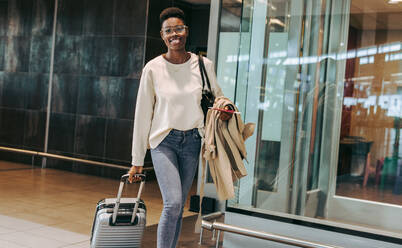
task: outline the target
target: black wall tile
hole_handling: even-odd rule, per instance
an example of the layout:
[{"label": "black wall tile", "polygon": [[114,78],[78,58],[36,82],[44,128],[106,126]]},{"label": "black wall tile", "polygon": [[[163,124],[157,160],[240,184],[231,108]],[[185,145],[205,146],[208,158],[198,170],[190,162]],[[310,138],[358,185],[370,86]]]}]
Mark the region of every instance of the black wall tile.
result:
[{"label": "black wall tile", "polygon": [[[5,152],[1,151],[0,154],[0,156],[1,160],[10,161],[12,162],[25,164],[30,166],[31,165],[32,157],[31,155],[28,155],[11,152]],[[21,148],[23,147],[9,145],[10,147],[17,148]],[[27,168],[31,168],[29,167],[27,166]]]},{"label": "black wall tile", "polygon": [[112,35],[113,31],[113,18],[114,20],[113,13],[115,0],[105,0],[101,1],[97,0],[85,0],[84,8],[83,31],[84,35]]},{"label": "black wall tile", "polygon": [[8,1],[0,1],[0,36],[2,36],[7,35],[8,25]]},{"label": "black wall tile", "polygon": [[27,73],[5,73],[4,76],[3,91],[3,95],[1,99],[1,106],[11,108],[25,108],[25,101],[27,90],[24,86],[25,82],[29,82],[29,77]]},{"label": "black wall tile", "polygon": [[84,0],[60,0],[58,8],[57,29],[57,35],[82,35],[83,23]]},{"label": "black wall tile", "polygon": [[[67,161],[58,159],[54,159],[48,158],[46,162],[46,167],[49,168],[62,169],[60,170],[72,171],[73,166],[74,162],[70,161]],[[55,151],[49,151],[50,153],[63,156],[73,157],[72,154],[63,152]]]},{"label": "black wall tile", "polygon": [[152,166],[152,159],[151,154],[149,149],[148,149],[145,156],[144,161],[144,166],[147,167]]},{"label": "black wall tile", "polygon": [[46,112],[40,111],[27,111],[25,115],[24,137],[23,146],[29,148],[33,148],[37,150],[43,150],[44,144],[46,124]]},{"label": "black wall tile", "polygon": [[0,72],[0,107],[2,107],[2,101],[3,89],[4,83],[5,73],[1,71]]},{"label": "black wall tile", "polygon": [[[128,170],[131,166],[131,156],[130,154],[130,159],[129,161],[125,160],[123,160],[120,158],[116,159],[106,158],[104,160],[105,163],[109,163],[119,165],[125,166]],[[131,154],[131,149],[130,152]],[[123,170],[125,169],[120,169]],[[118,170],[120,170],[119,168]],[[121,177],[121,174],[120,175]]]},{"label": "black wall tile", "polygon": [[158,38],[147,38],[146,52],[145,57],[145,63],[149,62],[152,59],[162,54],[167,52],[167,49],[165,44],[162,39]]},{"label": "black wall tile", "polygon": [[80,71],[81,48],[82,40],[80,36],[63,36],[65,35],[56,37],[55,53],[54,64],[54,73],[71,73],[78,74]]},{"label": "black wall tile", "polygon": [[21,0],[15,0],[9,1],[8,16],[8,35],[29,36],[32,31],[32,5],[33,1]]},{"label": "black wall tile", "polygon": [[[104,168],[102,167],[97,166],[85,163],[74,162],[73,166],[72,171],[76,173],[85,174],[91,175],[104,176]],[[81,159],[104,162],[103,161],[103,159],[100,159],[97,157],[85,155],[75,155],[75,157],[77,157]]]},{"label": "black wall tile", "polygon": [[32,34],[35,35],[51,35],[53,30],[54,10],[54,5],[55,1],[53,0],[33,0],[32,21]]},{"label": "black wall tile", "polygon": [[133,121],[131,120],[113,119],[109,119],[107,124],[106,143],[105,157],[112,159],[127,161],[130,165],[131,161],[131,154],[133,125]]},{"label": "black wall tile", "polygon": [[0,143],[4,145],[21,146],[23,142],[24,127],[25,110],[9,109],[0,108]]},{"label": "black wall tile", "polygon": [[24,87],[26,90],[25,100],[26,104],[26,109],[39,110],[46,111],[48,94],[48,87],[49,75],[47,74],[32,74],[29,76],[29,80],[24,83]]},{"label": "black wall tile", "polygon": [[109,78],[108,92],[107,109],[107,116],[112,118],[125,119],[133,120],[134,116],[136,99],[137,94],[139,85],[139,80],[135,79],[115,78]]},{"label": "black wall tile", "polygon": [[145,35],[145,23],[147,10],[147,1],[120,0],[116,2],[115,14],[114,35]]},{"label": "black wall tile", "polygon": [[104,151],[105,139],[105,135],[106,119],[102,118],[95,117],[83,115],[77,115],[77,123],[76,127],[77,129],[76,133],[75,146],[74,152],[78,154],[95,156],[99,157],[103,157]]},{"label": "black wall tile", "polygon": [[105,116],[106,114],[108,83],[107,77],[81,77],[79,83],[78,103],[77,110],[77,114],[83,114],[97,116]]},{"label": "black wall tile", "polygon": [[97,76],[106,75],[111,75],[111,63],[112,41],[112,37],[87,37],[82,39],[82,61],[81,59],[82,74],[99,75]]},{"label": "black wall tile", "polygon": [[65,113],[71,113],[75,115],[77,107],[77,101],[79,80],[78,76],[63,74],[54,74],[53,81],[52,94],[51,105],[52,103],[51,110],[52,112]]},{"label": "black wall tile", "polygon": [[5,62],[4,64],[5,58],[5,50],[7,39],[6,37],[2,36],[0,36],[0,71],[4,71],[5,67]]},{"label": "black wall tile", "polygon": [[13,37],[8,37],[6,49],[5,54],[5,71],[14,72],[28,72],[29,66],[30,43],[30,39],[26,37],[20,36],[11,36]]},{"label": "black wall tile", "polygon": [[53,113],[50,115],[49,134],[48,147],[49,151],[61,151],[71,153],[73,153],[74,149],[74,144],[76,117],[75,115],[65,114]]},{"label": "black wall tile", "polygon": [[113,37],[113,45],[111,67],[113,76],[120,76],[134,78],[139,78],[140,76],[143,65],[144,47],[144,38]]},{"label": "black wall tile", "polygon": [[50,69],[50,61],[51,53],[52,37],[50,36],[32,36],[31,39],[31,44],[29,66],[29,71],[32,72],[36,72],[49,73]]},{"label": "black wall tile", "polygon": [[191,10],[191,22],[189,28],[189,36],[187,39],[187,46],[190,47],[196,47],[202,48],[207,47],[208,40],[209,24],[209,13],[210,11],[209,6],[204,6],[206,7]]}]

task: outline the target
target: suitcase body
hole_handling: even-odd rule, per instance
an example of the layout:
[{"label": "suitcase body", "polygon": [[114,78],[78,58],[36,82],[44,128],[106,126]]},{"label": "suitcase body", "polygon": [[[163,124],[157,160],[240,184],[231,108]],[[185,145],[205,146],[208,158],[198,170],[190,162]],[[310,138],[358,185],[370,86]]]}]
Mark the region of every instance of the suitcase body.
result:
[{"label": "suitcase body", "polygon": [[[91,242],[91,248],[126,248],[141,247],[142,238],[146,223],[146,208],[144,203],[140,198],[141,192],[145,181],[145,177],[141,181],[140,189],[137,198],[121,198],[121,193],[128,176],[124,175],[121,181],[117,198],[107,198],[100,201],[97,205],[92,231]],[[133,218],[133,212],[135,212],[135,218]]]}]

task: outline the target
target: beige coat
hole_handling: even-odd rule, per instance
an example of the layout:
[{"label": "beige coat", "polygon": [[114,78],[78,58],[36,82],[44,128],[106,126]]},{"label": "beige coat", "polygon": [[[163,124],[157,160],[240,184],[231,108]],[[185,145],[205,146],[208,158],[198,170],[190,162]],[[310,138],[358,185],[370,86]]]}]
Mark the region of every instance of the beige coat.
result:
[{"label": "beige coat", "polygon": [[[203,156],[209,163],[210,172],[216,187],[217,193],[220,200],[226,200],[234,197],[234,187],[233,182],[247,175],[247,172],[243,162],[247,155],[244,141],[253,134],[255,127],[255,123],[249,123],[245,125],[242,120],[240,114],[233,114],[233,117],[227,121],[220,120],[219,116],[222,112],[214,110],[209,110],[206,118],[205,139],[203,150]],[[223,108],[228,105],[232,105],[237,113],[238,111],[237,107],[226,97],[218,97],[215,101],[213,108]]]},{"label": "beige coat", "polygon": [[[253,134],[255,127],[255,123],[250,123],[244,124],[241,118],[240,114],[234,114],[230,120],[226,121],[222,121],[219,117],[221,112],[210,109],[207,114],[205,130],[205,140],[201,151],[203,157],[202,162],[203,166],[202,181],[200,189],[200,209],[197,221],[195,227],[195,232],[199,234],[201,227],[201,205],[204,191],[206,159],[209,163],[209,167],[216,189],[218,196],[220,200],[225,200],[235,197],[233,182],[247,175],[247,172],[243,162],[247,155],[244,141]],[[238,111],[237,107],[227,98],[222,96],[216,98],[213,108],[223,108],[228,105],[232,105],[237,113]]]}]

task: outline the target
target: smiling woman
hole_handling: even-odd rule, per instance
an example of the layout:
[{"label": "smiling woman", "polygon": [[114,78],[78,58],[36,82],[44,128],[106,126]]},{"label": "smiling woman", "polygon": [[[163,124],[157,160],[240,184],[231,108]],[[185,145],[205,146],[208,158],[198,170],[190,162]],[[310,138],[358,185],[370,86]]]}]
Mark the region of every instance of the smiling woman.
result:
[{"label": "smiling woman", "polygon": [[163,55],[165,59],[172,63],[176,64],[180,64],[186,61],[190,58],[190,54],[186,52],[185,48],[186,42],[188,35],[188,29],[185,24],[184,13],[180,9],[176,8],[168,8],[163,11],[160,16],[161,24],[161,36],[165,43],[168,49],[167,53]]},{"label": "smiling woman", "polygon": [[[186,43],[189,31],[186,25],[183,11],[177,8],[166,8],[160,15],[161,29],[160,34],[167,48],[167,53],[161,55],[148,62],[143,69],[138,92],[134,125],[132,153],[132,166],[129,172],[131,181],[136,179],[136,174],[141,173],[145,154],[147,147],[151,147],[151,154],[154,168],[163,198],[164,206],[157,232],[157,248],[175,248],[181,229],[183,208],[198,165],[201,143],[201,136],[204,125],[204,115],[200,105],[202,93],[202,82],[198,62],[198,56],[186,51]],[[213,63],[205,57],[204,62],[213,94],[217,97],[222,95],[221,90],[217,83]]]}]

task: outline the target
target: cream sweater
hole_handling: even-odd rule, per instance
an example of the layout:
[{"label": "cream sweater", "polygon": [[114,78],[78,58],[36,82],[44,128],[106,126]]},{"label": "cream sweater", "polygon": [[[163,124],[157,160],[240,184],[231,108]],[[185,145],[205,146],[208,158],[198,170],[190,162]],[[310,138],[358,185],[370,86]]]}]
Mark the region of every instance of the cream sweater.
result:
[{"label": "cream sweater", "polygon": [[[147,148],[156,148],[172,129],[183,130],[183,131],[195,128],[202,130],[204,127],[203,118],[204,118],[200,103],[202,95],[202,82],[198,62],[198,56],[191,53],[191,58],[186,62],[182,64],[173,64],[169,62],[161,55],[148,62],[143,69],[138,92],[136,106],[133,135],[132,152],[132,165],[141,166],[144,164],[144,159]],[[222,92],[216,81],[213,63],[205,57],[204,62],[213,92],[216,97],[222,95]]]}]

